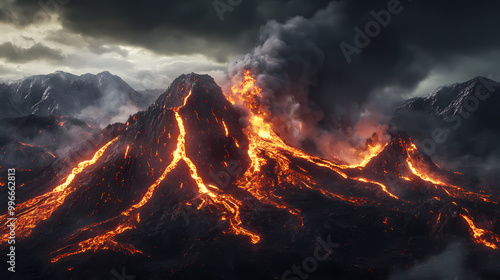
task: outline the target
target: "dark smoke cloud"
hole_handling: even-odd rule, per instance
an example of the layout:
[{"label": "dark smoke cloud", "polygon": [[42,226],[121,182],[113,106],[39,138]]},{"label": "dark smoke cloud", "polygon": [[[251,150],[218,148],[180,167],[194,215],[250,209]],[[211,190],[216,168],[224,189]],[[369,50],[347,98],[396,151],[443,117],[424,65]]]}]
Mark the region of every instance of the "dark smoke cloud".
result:
[{"label": "dark smoke cloud", "polygon": [[[271,22],[264,26],[260,35],[260,46],[265,42],[267,49],[274,48],[269,53],[276,59],[293,59],[282,64],[289,73],[295,74],[304,71],[313,70],[301,75],[315,77],[303,85],[314,88],[309,95],[311,99],[326,109],[332,110],[336,107],[365,102],[373,91],[396,87],[401,92],[412,90],[438,66],[455,60],[461,56],[480,56],[484,51],[498,50],[500,41],[498,37],[492,36],[494,27],[500,23],[494,12],[499,8],[500,4],[483,1],[469,3],[446,1],[399,1],[402,11],[392,17],[388,25],[358,54],[353,54],[350,65],[338,45],[343,42],[354,46],[355,26],[364,29],[367,23],[374,20],[369,11],[387,10],[387,4],[392,1],[369,1],[356,0],[334,2],[308,19],[298,18],[288,20],[281,29],[275,27],[276,23]],[[320,65],[309,68],[300,61],[310,58],[324,57]],[[314,49],[307,50],[305,45],[312,45]],[[458,65],[462,68],[467,72],[467,65]],[[471,78],[478,75],[470,72]],[[286,48],[289,52],[279,51]],[[280,39],[271,41],[272,37]],[[318,61],[312,59],[311,64]],[[286,47],[277,44],[287,44]]]},{"label": "dark smoke cloud", "polygon": [[[299,14],[309,16],[320,7],[324,6],[327,1],[316,1],[312,4],[302,0],[286,1],[242,1],[230,11],[224,13],[224,21],[221,21],[212,1],[199,0],[189,1],[176,0],[172,1],[154,0],[147,3],[129,0],[116,0],[100,1],[96,0],[80,1],[63,1],[68,3],[63,5],[57,4],[56,0],[52,0],[57,5],[45,5],[47,11],[55,10],[66,29],[76,33],[96,38],[106,39],[110,43],[121,43],[145,47],[158,53],[171,55],[180,54],[203,54],[211,57],[219,61],[226,61],[252,47],[260,25],[273,18],[284,20],[289,16]],[[44,10],[37,1],[25,0],[14,0],[7,10],[0,15],[0,21],[6,22],[18,25],[26,25],[27,19],[33,18],[39,11]],[[40,1],[46,3],[52,1]]]},{"label": "dark smoke cloud", "polygon": [[[280,130],[288,139],[304,145],[312,141],[315,147],[327,146],[332,134],[356,143],[362,143],[371,132],[386,129],[375,124],[369,130],[366,125],[358,125],[360,119],[385,119],[379,112],[381,107],[387,107],[414,91],[421,83],[450,71],[450,67],[460,69],[460,79],[477,76],[478,66],[473,61],[491,61],[491,54],[499,51],[500,37],[496,36],[495,28],[500,25],[498,14],[500,2],[481,0],[473,2],[444,0],[440,1],[381,0],[319,1],[292,0],[270,1],[243,1],[224,14],[224,21],[220,20],[211,0],[171,1],[155,0],[145,3],[129,0],[89,1],[62,1],[54,10],[66,33],[72,33],[92,38],[103,45],[110,46],[122,44],[143,47],[159,54],[171,55],[182,54],[202,54],[219,62],[228,62],[241,53],[250,53],[231,64],[229,68],[230,77],[240,74],[243,67],[250,67],[260,74],[259,81],[265,81],[266,91],[265,104],[282,124]],[[388,4],[395,2],[401,9],[359,53],[352,54],[350,64],[339,46],[343,42],[354,46],[355,27],[365,30],[366,24],[374,21],[373,13],[388,9]],[[51,8],[30,0],[9,0],[2,3],[1,21],[19,26],[39,23],[30,20],[38,12]],[[88,46],[95,53],[115,52],[127,56],[126,50]],[[57,0],[49,0],[44,2],[58,3]],[[302,134],[298,129],[302,126]]]},{"label": "dark smoke cloud", "polygon": [[[442,1],[438,3],[430,1],[371,1],[355,0],[332,2],[309,18],[298,16],[284,22],[270,21],[261,28],[257,45],[252,52],[239,58],[229,65],[229,79],[240,79],[242,72],[246,67],[258,75],[258,80],[265,90],[264,105],[278,117],[278,122],[288,124],[281,132],[292,143],[297,137],[297,127],[288,127],[296,124],[303,127],[303,137],[298,137],[301,142],[312,142],[323,151],[335,139],[344,139],[348,142],[362,144],[374,132],[383,133],[386,128],[375,121],[387,119],[380,113],[380,107],[389,108],[405,94],[412,91],[438,67],[451,61],[455,63],[462,56],[481,56],[482,52],[498,50],[500,38],[491,38],[492,27],[500,21],[493,11],[499,4],[480,1],[473,4]],[[340,47],[342,42],[355,46],[355,27],[365,30],[366,24],[375,20],[373,14],[388,9],[389,5],[396,5],[398,12],[394,13],[377,35],[370,39],[369,44],[347,59]],[[384,104],[371,103],[374,93],[382,94]],[[374,121],[372,127],[357,124],[366,123],[365,118]],[[467,65],[457,64],[467,72]]]}]

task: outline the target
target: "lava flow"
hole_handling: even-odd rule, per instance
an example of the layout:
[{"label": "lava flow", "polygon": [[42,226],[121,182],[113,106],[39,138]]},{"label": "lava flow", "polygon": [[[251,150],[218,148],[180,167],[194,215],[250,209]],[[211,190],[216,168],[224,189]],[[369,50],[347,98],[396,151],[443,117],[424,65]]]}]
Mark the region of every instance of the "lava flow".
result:
[{"label": "lava flow", "polygon": [[[248,155],[251,160],[250,167],[238,183],[238,187],[248,191],[263,202],[287,209],[293,214],[298,214],[299,210],[294,209],[284,204],[281,197],[273,193],[286,183],[300,188],[304,187],[313,189],[332,199],[339,199],[345,202],[356,205],[371,204],[376,204],[375,200],[370,202],[368,194],[364,197],[353,197],[340,194],[316,185],[318,184],[306,170],[294,170],[290,165],[291,161],[287,156],[303,159],[317,166],[328,168],[348,180],[354,180],[379,186],[383,192],[394,199],[399,200],[399,197],[390,192],[384,184],[367,178],[346,175],[352,169],[362,169],[374,158],[387,147],[387,144],[380,144],[369,147],[368,153],[362,154],[358,164],[337,164],[308,154],[298,149],[288,145],[274,132],[270,123],[265,120],[269,113],[259,105],[259,100],[262,96],[262,89],[256,85],[256,80],[252,77],[251,72],[247,70],[244,74],[244,78],[242,82],[233,86],[229,98],[232,103],[242,103],[250,110],[249,125],[245,130],[249,143]],[[423,170],[415,168],[423,162],[418,158],[415,143],[403,143],[406,150],[407,157],[406,161],[413,174],[420,179],[442,187],[444,193],[452,197],[468,200],[472,198],[481,200],[485,202],[498,203],[490,199],[493,196],[471,192],[454,185],[442,182]],[[477,242],[494,249],[498,247],[493,243],[487,242],[480,238],[483,232],[488,232],[495,242],[500,242],[498,235],[475,227],[470,219],[466,219],[474,234],[473,239]],[[272,180],[269,188],[270,182],[261,171],[262,167],[268,163],[268,159],[274,160],[275,172],[279,177],[275,185]],[[397,174],[402,180],[411,181],[411,179],[401,174]],[[405,142],[401,138],[399,142]]]},{"label": "lava flow", "polygon": [[[300,158],[318,166],[327,168],[341,176],[345,179],[358,181],[373,184],[381,188],[381,190],[394,199],[399,199],[393,194],[382,183],[364,178],[349,177],[341,170],[346,169],[363,167],[385,147],[385,145],[376,145],[355,165],[338,164],[307,154],[301,150],[288,145],[274,132],[270,123],[265,120],[270,114],[260,106],[259,100],[262,96],[262,89],[256,85],[256,80],[252,77],[251,72],[247,70],[244,74],[244,78],[242,82],[233,86],[229,97],[231,103],[242,103],[250,110],[249,120],[250,124],[245,130],[249,143],[248,155],[251,160],[251,165],[243,177],[238,183],[238,187],[248,191],[263,202],[289,209],[291,213],[296,214],[299,210],[292,209],[281,202],[281,197],[273,193],[286,183],[299,187],[304,187],[318,190],[327,197],[340,199],[359,206],[368,202],[368,198],[353,197],[340,194],[320,188],[312,187],[317,184],[305,170],[296,171],[290,167],[290,158]],[[278,182],[270,188],[268,180],[261,173],[261,167],[268,163],[266,158],[270,158],[276,162],[275,172],[278,176]]]},{"label": "lava flow", "polygon": [[203,180],[198,174],[197,168],[186,154],[186,132],[182,118],[179,112],[186,104],[191,94],[191,90],[185,98],[183,105],[173,109],[179,130],[179,135],[177,139],[177,146],[173,154],[173,159],[161,175],[148,189],[140,201],[125,211],[121,213],[121,220],[115,228],[100,235],[60,249],[55,252],[56,256],[50,261],[55,262],[63,258],[68,256],[85,252],[90,250],[93,251],[111,249],[133,254],[134,253],[142,253],[130,245],[124,245],[120,244],[114,240],[116,236],[128,230],[135,228],[137,223],[140,222],[140,215],[137,211],[149,201],[157,188],[170,172],[175,169],[181,160],[187,164],[192,178],[198,187],[199,197],[203,202],[214,206],[225,213],[224,218],[229,219],[231,228],[230,232],[237,234],[249,236],[253,244],[260,241],[260,236],[246,229],[241,226],[242,222],[240,216],[239,209],[241,202],[227,194],[220,194],[220,190],[216,186],[204,184]]},{"label": "lava flow", "polygon": [[[374,142],[358,153],[360,158],[354,163],[336,162],[317,157],[289,145],[276,133],[270,121],[271,113],[260,105],[263,92],[250,72],[245,70],[242,82],[235,81],[227,98],[233,104],[241,104],[248,109],[246,126],[235,130],[241,116],[236,113],[228,113],[230,105],[221,92],[219,101],[223,100],[227,106],[221,105],[220,115],[225,114],[233,117],[216,116],[212,107],[217,107],[216,102],[195,102],[203,94],[209,95],[209,91],[202,82],[188,80],[190,92],[184,90],[185,83],[172,86],[148,111],[132,116],[131,120],[137,124],[128,135],[124,132],[99,149],[91,160],[81,162],[64,181],[52,190],[18,205],[17,235],[21,238],[29,236],[33,230],[54,213],[78,187],[73,182],[76,176],[97,162],[108,149],[116,151],[116,157],[90,171],[103,177],[119,178],[113,168],[117,165],[121,172],[150,176],[147,184],[139,180],[129,184],[131,189],[126,189],[123,182],[118,190],[134,196],[125,203],[116,198],[125,207],[116,209],[115,215],[75,230],[68,236],[58,241],[56,251],[51,248],[50,261],[54,263],[72,255],[103,250],[119,251],[128,254],[148,254],[143,248],[127,239],[127,233],[133,234],[147,225],[141,217],[148,213],[168,213],[172,210],[162,204],[159,208],[154,208],[155,198],[162,199],[172,194],[180,194],[172,205],[197,205],[196,210],[210,212],[224,227],[221,233],[242,236],[255,245],[267,236],[261,226],[255,226],[255,219],[263,209],[271,209],[292,218],[295,230],[305,226],[307,220],[295,194],[314,194],[329,203],[352,207],[368,206],[384,208],[405,213],[421,203],[377,175],[378,164],[370,164],[383,156],[392,155],[390,148],[401,147],[396,153],[404,158],[401,164],[407,166],[406,171],[395,174],[400,183],[415,192],[426,192],[425,196],[436,199],[436,204],[447,206],[452,205],[466,223],[463,230],[472,241],[497,250],[500,239],[493,231],[479,228],[479,224],[466,207],[458,204],[462,201],[485,204],[497,204],[497,198],[490,194],[473,192],[452,184],[431,172],[428,164],[411,140],[392,139],[390,143]],[[218,187],[205,175],[217,170],[213,161],[205,165],[203,161],[211,158],[202,156],[201,146],[196,147],[189,142],[211,129],[218,132],[204,136],[216,151],[220,146],[225,159],[231,157],[226,147],[230,146],[246,170],[233,176],[229,188]],[[193,120],[202,121],[204,116],[193,108],[204,106],[214,123],[207,122],[210,129],[193,136]],[[135,151],[144,147],[134,141],[147,132],[151,132],[144,143],[145,147],[151,148],[151,158],[142,154],[136,158]],[[449,214],[442,214],[433,208],[429,212],[434,230]],[[160,156],[166,148],[171,135],[178,135],[171,141],[173,151]],[[385,164],[400,165],[391,159],[384,159]],[[157,161],[158,166],[150,165],[149,160],[154,157]],[[187,170],[185,176],[176,174],[183,170]],[[197,94],[192,93],[195,85],[199,88]],[[382,226],[388,226],[388,220],[386,216]],[[110,181],[108,187],[111,193],[113,185]],[[2,234],[3,240],[8,239],[8,234]],[[180,102],[179,106],[170,106],[174,102]],[[107,205],[115,206],[111,200]],[[139,186],[143,193],[138,195]],[[162,186],[170,186],[166,191]],[[149,136],[156,137],[152,142]],[[430,185],[431,190],[423,189]],[[127,167],[121,165],[127,161]]]},{"label": "lava flow", "polygon": [[[53,189],[53,190],[29,200],[17,206],[17,214],[19,217],[16,223],[16,235],[21,238],[28,236],[39,223],[49,218],[64,202],[67,196],[76,190],[76,186],[70,186],[76,176],[82,172],[88,167],[96,163],[101,157],[107,149],[118,138],[115,138],[106,144],[95,153],[92,159],[84,161],[79,163],[66,178],[64,182]],[[9,234],[7,233],[2,236],[2,240],[7,241]],[[3,221],[7,221],[6,215],[0,217]]]}]

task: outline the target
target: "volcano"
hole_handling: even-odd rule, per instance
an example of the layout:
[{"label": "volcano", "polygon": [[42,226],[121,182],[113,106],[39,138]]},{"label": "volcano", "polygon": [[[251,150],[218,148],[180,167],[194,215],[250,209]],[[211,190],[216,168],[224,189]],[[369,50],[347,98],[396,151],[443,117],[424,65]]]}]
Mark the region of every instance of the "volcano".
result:
[{"label": "volcano", "polygon": [[[284,142],[268,121],[269,114],[258,104],[261,90],[247,71],[244,80],[236,82],[226,96],[210,76],[193,74],[182,75],[146,110],[131,116],[125,124],[118,123],[109,126],[96,135],[91,148],[69,159],[59,159],[41,172],[36,180],[20,187],[16,210],[16,253],[19,257],[16,277],[51,279],[86,279],[111,278],[117,270],[141,279],[387,279],[396,270],[403,270],[456,244],[466,246],[468,253],[463,264],[467,270],[483,279],[499,278],[500,214],[499,193],[485,190],[475,178],[441,168],[419,150],[404,131],[392,131],[389,143],[372,143],[355,164],[327,160],[307,153]],[[5,223],[1,232],[4,242],[10,238]],[[2,222],[9,217],[4,213]]]}]

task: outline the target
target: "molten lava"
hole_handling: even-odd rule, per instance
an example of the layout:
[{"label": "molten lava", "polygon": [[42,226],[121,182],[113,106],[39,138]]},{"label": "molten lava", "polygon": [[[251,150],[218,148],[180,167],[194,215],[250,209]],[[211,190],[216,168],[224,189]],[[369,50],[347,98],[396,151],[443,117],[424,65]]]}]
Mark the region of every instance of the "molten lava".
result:
[{"label": "molten lava", "polygon": [[[239,174],[233,184],[237,191],[247,193],[262,203],[281,209],[287,212],[298,221],[298,226],[305,226],[301,211],[289,203],[286,198],[300,189],[318,193],[329,199],[356,206],[366,205],[377,206],[387,204],[399,206],[407,203],[413,206],[413,202],[404,200],[396,188],[389,188],[379,177],[371,177],[370,171],[365,170],[369,163],[388,147],[388,143],[376,142],[359,151],[357,161],[350,164],[329,161],[309,154],[286,143],[274,130],[269,120],[271,113],[260,105],[264,90],[258,86],[250,71],[245,71],[242,82],[235,81],[227,97],[232,104],[241,104],[248,108],[247,125],[243,131],[248,142],[248,151],[243,151],[248,156],[249,165],[243,174]],[[139,199],[133,199],[135,203],[115,217],[79,229],[63,241],[62,247],[51,254],[51,262],[56,262],[68,256],[101,250],[114,250],[128,254],[143,253],[132,245],[119,242],[117,236],[137,228],[141,222],[141,213],[152,199],[162,182],[172,177],[171,172],[178,167],[181,161],[186,164],[189,174],[189,182],[179,183],[181,189],[188,185],[196,190],[196,200],[200,202],[196,208],[199,212],[206,206],[219,212],[221,220],[227,221],[228,231],[224,233],[246,236],[254,244],[260,242],[261,234],[255,232],[243,223],[240,210],[248,206],[245,199],[236,198],[235,194],[206,183],[208,178],[203,178],[203,170],[186,153],[186,131],[185,122],[189,123],[188,118],[180,111],[185,107],[192,94],[192,89],[184,98],[180,106],[166,109],[174,116],[178,132],[173,153],[168,156],[170,163],[166,166],[161,164],[162,172],[151,178],[153,182]],[[78,164],[64,182],[45,194],[36,197],[18,206],[18,218],[16,234],[21,238],[26,238],[39,223],[49,218],[65,201],[66,197],[77,189],[72,183],[76,176],[99,160],[117,137],[109,142],[97,151],[91,160],[84,161]],[[405,156],[404,161],[408,168],[407,174],[397,174],[404,184],[432,184],[436,192],[431,194],[438,203],[451,203],[459,208],[458,199],[473,200],[483,203],[497,203],[492,195],[472,192],[448,183],[429,171],[422,157],[414,144],[399,138],[400,146],[404,147]],[[495,233],[475,226],[473,217],[466,208],[462,208],[465,212],[459,215],[466,221],[473,241],[493,249],[497,249],[500,239]],[[317,171],[328,174],[328,178],[350,188],[328,187],[313,175]],[[119,150],[119,159],[131,159],[130,151],[137,151],[133,143]],[[231,136],[226,122],[222,120],[225,135],[240,150],[240,143]],[[432,228],[437,228],[447,214],[433,213],[436,221]],[[194,206],[193,200],[184,203]],[[3,234],[3,240],[8,239],[8,234]],[[382,224],[388,225],[387,216]],[[194,111],[199,121],[198,112]],[[230,126],[232,133],[235,126]],[[6,222],[6,214],[2,219]],[[163,133],[168,130],[165,126]],[[135,115],[132,120],[136,121]]]},{"label": "molten lava", "polygon": [[[296,171],[290,168],[290,157],[303,159],[317,166],[325,167],[346,179],[374,184],[392,198],[399,199],[389,191],[385,185],[365,178],[350,178],[341,170],[346,169],[363,167],[385,147],[385,145],[376,145],[370,148],[358,165],[340,165],[308,154],[298,149],[288,145],[274,132],[271,125],[266,119],[270,114],[260,106],[259,101],[262,97],[263,90],[256,85],[256,80],[251,76],[251,72],[247,70],[241,83],[236,83],[228,97],[231,103],[241,103],[250,109],[249,125],[244,131],[249,141],[248,155],[251,160],[250,168],[246,172],[241,180],[236,184],[241,188],[250,192],[258,199],[265,203],[288,209],[290,213],[297,214],[298,210],[291,208],[281,202],[281,197],[274,193],[284,182],[300,188],[303,187],[318,190],[327,197],[335,198],[358,205],[367,203],[367,198],[354,198],[312,186],[317,184],[305,170]],[[262,166],[268,164],[266,158],[270,158],[276,162],[275,172],[278,174],[279,182],[271,188],[265,186],[269,183],[261,171]]]},{"label": "molten lava", "polygon": [[487,230],[482,229],[475,226],[473,221],[472,218],[467,216],[468,215],[460,214],[460,215],[468,224],[473,234],[473,241],[479,244],[482,244],[493,249],[498,249],[497,243],[500,243],[500,237],[492,232]]},{"label": "molten lava", "polygon": [[[54,188],[53,190],[29,200],[17,206],[18,219],[16,223],[16,235],[21,238],[28,236],[39,223],[49,218],[64,202],[67,196],[76,190],[76,186],[70,186],[76,176],[84,171],[88,167],[96,163],[101,157],[107,149],[118,138],[115,138],[98,150],[94,155],[92,159],[81,162],[75,167],[63,183]],[[8,233],[2,235],[2,240],[8,240]],[[7,221],[6,214],[0,217],[3,221]]]},{"label": "molten lava", "polygon": [[173,159],[161,175],[148,189],[140,201],[121,214],[119,218],[123,221],[117,225],[114,229],[92,238],[82,241],[75,245],[71,245],[60,249],[53,253],[59,254],[50,261],[55,262],[65,257],[85,252],[90,250],[93,251],[110,249],[131,253],[142,253],[131,245],[124,245],[120,244],[114,240],[116,236],[128,230],[136,228],[136,224],[140,222],[140,215],[137,211],[145,205],[151,198],[157,188],[170,172],[175,169],[181,160],[187,164],[192,178],[196,184],[200,193],[199,198],[205,203],[211,204],[224,213],[223,219],[229,219],[231,228],[230,232],[236,234],[249,236],[252,243],[256,243],[260,241],[260,236],[246,229],[241,226],[242,222],[240,216],[239,209],[242,203],[228,194],[220,194],[220,190],[216,187],[212,185],[206,185],[203,180],[198,174],[197,168],[186,154],[185,144],[186,132],[182,118],[179,112],[180,109],[185,106],[191,94],[191,90],[185,98],[183,105],[173,109],[179,130],[179,135],[177,139],[177,146],[172,155]]}]

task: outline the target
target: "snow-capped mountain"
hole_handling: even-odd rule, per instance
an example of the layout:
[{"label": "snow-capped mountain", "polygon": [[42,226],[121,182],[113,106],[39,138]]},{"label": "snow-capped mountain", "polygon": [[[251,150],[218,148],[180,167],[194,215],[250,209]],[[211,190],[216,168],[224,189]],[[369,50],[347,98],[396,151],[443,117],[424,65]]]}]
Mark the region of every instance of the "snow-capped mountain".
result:
[{"label": "snow-capped mountain", "polygon": [[[498,99],[497,92],[500,88],[500,83],[494,81],[483,77],[477,77],[464,83],[458,83],[438,88],[428,96],[419,98],[414,98],[407,101],[396,110],[401,111],[407,110],[418,111],[424,111],[435,116],[450,117],[461,115],[466,115],[463,111],[470,113],[479,109],[481,100],[486,104],[491,103],[492,100],[497,101]],[[478,108],[474,110],[477,106]]]},{"label": "snow-capped mountain", "polygon": [[115,121],[123,121],[130,115],[150,105],[157,96],[137,92],[119,77],[108,72],[103,72],[96,75],[88,74],[78,76],[59,71],[51,74],[32,76],[18,81],[0,84],[0,101],[5,109],[0,112],[0,118],[13,117],[22,117],[32,114],[41,116],[54,115],[75,117],[102,125]]}]

